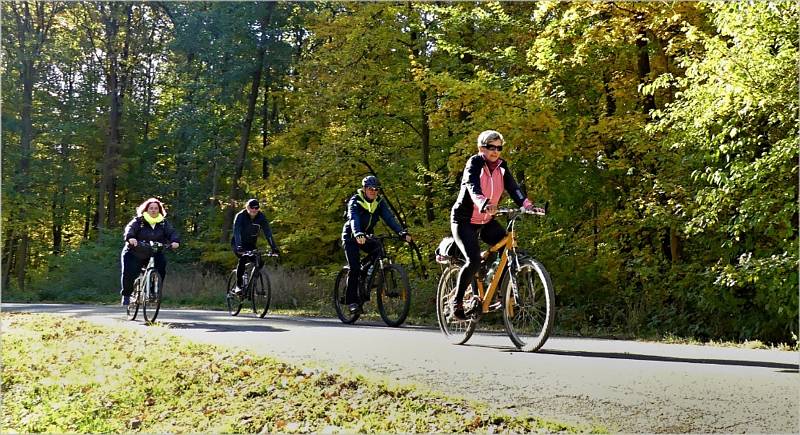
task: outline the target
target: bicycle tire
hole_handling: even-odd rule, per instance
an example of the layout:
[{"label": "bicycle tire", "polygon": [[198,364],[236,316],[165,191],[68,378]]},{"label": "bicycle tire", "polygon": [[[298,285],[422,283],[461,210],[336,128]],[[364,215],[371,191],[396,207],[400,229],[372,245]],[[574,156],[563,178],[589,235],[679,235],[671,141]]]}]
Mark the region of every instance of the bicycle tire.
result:
[{"label": "bicycle tire", "polygon": [[[437,319],[441,331],[452,344],[464,344],[471,338],[477,326],[477,318],[468,319],[464,321],[460,321],[453,318],[451,311],[451,301],[457,290],[458,277],[461,267],[457,265],[449,265],[444,270],[438,284],[436,297]],[[473,279],[473,283],[469,286],[465,292],[464,300],[467,301],[473,298],[472,289],[476,287],[476,283]]]},{"label": "bicycle tire", "polygon": [[141,290],[139,288],[142,279],[141,275],[135,279],[133,286],[133,291],[129,299],[129,304],[126,308],[126,315],[128,320],[136,320],[139,309],[139,295],[141,294]]},{"label": "bicycle tire", "polygon": [[233,294],[232,291],[236,284],[236,270],[234,269],[229,276],[226,289],[226,302],[230,316],[237,316],[240,311],[242,306],[242,302],[241,297]]},{"label": "bicycle tire", "polygon": [[142,308],[142,313],[145,321],[149,323],[154,323],[159,313],[161,302],[161,296],[163,284],[159,273],[152,269],[145,273],[144,285],[142,286],[144,291],[141,292]]},{"label": "bicycle tire", "polygon": [[355,313],[351,313],[346,302],[347,281],[347,277],[349,270],[349,266],[344,266],[337,276],[332,294],[332,302],[336,313],[341,322],[347,324],[351,324],[358,320],[360,316],[360,311],[356,311]]},{"label": "bicycle tire", "polygon": [[251,282],[251,297],[253,312],[260,318],[264,318],[267,313],[270,306],[271,298],[271,286],[269,276],[260,272]]},{"label": "bicycle tire", "polygon": [[520,268],[508,282],[505,294],[503,313],[503,317],[507,332],[512,342],[521,350],[525,352],[534,352],[541,348],[547,340],[553,327],[555,316],[555,292],[549,274],[541,263],[536,260],[528,258],[520,261]]},{"label": "bicycle tire", "polygon": [[411,299],[411,292],[408,275],[402,266],[395,264],[388,264],[382,269],[377,270],[372,274],[370,288],[372,288],[377,279],[376,292],[377,306],[381,317],[386,324],[391,327],[396,327],[402,324],[405,320],[409,312]]}]

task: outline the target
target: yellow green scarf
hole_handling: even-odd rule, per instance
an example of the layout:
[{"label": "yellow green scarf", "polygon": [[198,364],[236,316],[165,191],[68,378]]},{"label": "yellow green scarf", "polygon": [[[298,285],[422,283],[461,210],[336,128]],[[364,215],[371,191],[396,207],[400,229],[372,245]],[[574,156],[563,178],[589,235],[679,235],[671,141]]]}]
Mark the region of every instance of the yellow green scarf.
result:
[{"label": "yellow green scarf", "polygon": [[142,214],[143,218],[149,223],[152,228],[155,228],[155,225],[163,221],[164,220],[164,216],[160,214],[156,217],[155,218],[151,217],[149,213],[146,212]]},{"label": "yellow green scarf", "polygon": [[374,214],[378,207],[379,203],[381,199],[378,195],[374,201],[370,202],[365,198],[363,193],[363,189],[359,189],[357,193],[359,197],[358,204],[368,211],[370,214]]}]

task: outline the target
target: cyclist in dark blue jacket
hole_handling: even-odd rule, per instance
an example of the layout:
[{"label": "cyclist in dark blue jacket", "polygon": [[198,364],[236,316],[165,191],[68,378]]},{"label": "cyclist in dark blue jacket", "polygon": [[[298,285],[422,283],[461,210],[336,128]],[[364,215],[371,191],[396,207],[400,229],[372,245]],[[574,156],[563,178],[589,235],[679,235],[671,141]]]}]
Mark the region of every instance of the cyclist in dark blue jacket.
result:
[{"label": "cyclist in dark blue jacket", "polygon": [[387,204],[379,194],[380,185],[376,176],[367,176],[362,181],[362,188],[347,201],[347,220],[343,226],[342,241],[349,268],[347,284],[346,302],[351,313],[360,310],[360,300],[357,292],[360,270],[360,249],[371,255],[378,246],[378,242],[365,237],[372,234],[375,226],[380,218],[394,231],[404,238],[407,242],[411,242],[412,238],[408,233],[397,221]]},{"label": "cyclist in dark blue jacket", "polygon": [[251,256],[243,255],[244,252],[251,251],[256,249],[259,230],[261,230],[268,241],[270,245],[272,254],[278,254],[278,249],[274,240],[270,226],[263,212],[260,211],[260,205],[257,199],[251,199],[247,201],[245,209],[240,211],[234,218],[233,233],[231,243],[234,254],[238,257],[237,274],[237,279],[236,286],[233,290],[234,294],[240,292],[242,287],[242,279],[245,269],[246,263],[250,261],[257,261],[257,268],[263,267],[263,261],[259,258]]}]

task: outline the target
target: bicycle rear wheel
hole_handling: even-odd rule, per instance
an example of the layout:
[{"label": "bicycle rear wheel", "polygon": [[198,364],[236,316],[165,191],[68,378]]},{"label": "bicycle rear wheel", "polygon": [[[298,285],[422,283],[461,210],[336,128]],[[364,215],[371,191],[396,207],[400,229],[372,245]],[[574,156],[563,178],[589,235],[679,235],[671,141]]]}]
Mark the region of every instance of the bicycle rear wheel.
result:
[{"label": "bicycle rear wheel", "polygon": [[372,282],[369,288],[376,284],[376,288],[377,306],[381,317],[388,326],[396,327],[402,324],[409,313],[411,292],[407,273],[402,266],[395,264],[389,264],[384,269],[375,271],[371,278]]},{"label": "bicycle rear wheel", "polygon": [[233,294],[233,289],[236,285],[236,270],[234,269],[229,276],[226,288],[226,302],[230,316],[234,316],[238,315],[242,307],[242,303],[241,296]]},{"label": "bicycle rear wheel", "polygon": [[554,289],[548,273],[542,264],[533,259],[520,260],[520,267],[516,274],[509,280],[506,291],[503,317],[507,332],[513,343],[521,350],[527,352],[535,352],[546,342],[553,327],[555,315],[555,298]]},{"label": "bicycle rear wheel", "polygon": [[269,308],[271,300],[271,286],[269,276],[260,272],[253,280],[251,284],[251,298],[253,311],[259,318],[264,318]]},{"label": "bicycle rear wheel", "polygon": [[141,297],[142,303],[142,313],[145,321],[151,323],[155,321],[160,309],[162,289],[162,282],[160,274],[156,271],[151,269],[146,272],[144,281],[143,290]]},{"label": "bicycle rear wheel", "polygon": [[347,280],[349,270],[349,266],[344,266],[337,276],[332,295],[333,306],[337,315],[342,322],[346,324],[353,324],[360,316],[360,311],[356,311],[355,313],[351,313],[346,302]]},{"label": "bicycle rear wheel", "polygon": [[[452,307],[451,303],[457,291],[458,277],[460,270],[459,265],[450,265],[445,268],[438,284],[436,300],[437,316],[438,323],[441,331],[450,342],[454,344],[464,344],[470,339],[476,328],[477,324],[477,318],[469,318],[463,321],[455,319],[452,314]],[[465,305],[467,301],[471,301],[474,294],[473,290],[477,283],[473,280],[472,284],[466,289],[464,297]]]},{"label": "bicycle rear wheel", "polygon": [[139,308],[140,295],[141,291],[140,289],[142,278],[141,274],[134,282],[133,287],[133,291],[131,295],[129,300],[129,304],[126,308],[126,314],[128,320],[135,320],[137,316]]}]

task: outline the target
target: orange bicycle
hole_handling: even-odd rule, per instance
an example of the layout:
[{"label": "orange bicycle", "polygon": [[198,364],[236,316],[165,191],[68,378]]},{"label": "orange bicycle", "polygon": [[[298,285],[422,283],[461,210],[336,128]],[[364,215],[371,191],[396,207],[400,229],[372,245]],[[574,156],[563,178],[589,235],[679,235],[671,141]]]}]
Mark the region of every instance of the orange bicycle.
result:
[{"label": "orange bicycle", "polygon": [[465,320],[458,320],[452,314],[452,302],[457,290],[458,275],[464,261],[454,241],[447,248],[448,238],[444,239],[437,252],[437,261],[445,266],[438,285],[436,301],[438,323],[443,334],[454,344],[464,344],[471,338],[482,315],[495,311],[502,311],[505,328],[512,342],[522,351],[535,352],[545,343],[553,327],[555,315],[555,293],[549,274],[540,262],[518,249],[514,228],[515,222],[524,216],[542,214],[521,209],[501,208],[496,214],[508,216],[507,233],[505,238],[493,246],[482,255],[481,270],[486,270],[487,259],[493,257],[495,253],[501,252],[499,260],[484,273],[489,287],[484,287],[484,277],[479,274],[472,280],[464,295]]}]

